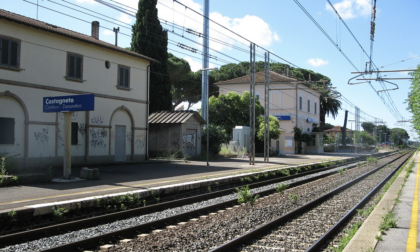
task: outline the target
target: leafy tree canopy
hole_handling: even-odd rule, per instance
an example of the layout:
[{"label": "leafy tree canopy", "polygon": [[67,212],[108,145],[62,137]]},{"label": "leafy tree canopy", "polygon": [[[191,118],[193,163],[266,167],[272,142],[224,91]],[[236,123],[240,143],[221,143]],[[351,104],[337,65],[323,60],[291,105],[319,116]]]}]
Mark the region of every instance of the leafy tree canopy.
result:
[{"label": "leafy tree canopy", "polygon": [[335,126],[329,123],[325,123],[324,127],[324,131],[325,130],[331,129]]},{"label": "leafy tree canopy", "polygon": [[413,114],[412,117],[412,123],[414,128],[417,132],[417,134],[420,134],[420,65],[417,65],[417,70],[412,73],[409,74],[413,76],[413,79],[410,87],[410,91],[408,95],[408,110]]},{"label": "leafy tree canopy", "polygon": [[361,125],[364,131],[365,131],[371,134],[373,133],[375,126],[375,124],[368,122],[363,122]]},{"label": "leafy tree canopy", "polygon": [[[224,128],[228,134],[231,134],[233,128],[238,125],[245,126],[249,126],[250,118],[249,120],[250,97],[249,92],[244,92],[241,96],[234,92],[230,92],[226,95],[220,95],[219,97],[211,96],[209,103],[209,117],[210,123],[224,127]],[[256,100],[255,107],[255,113],[256,117],[264,113],[264,109],[258,100]]]}]

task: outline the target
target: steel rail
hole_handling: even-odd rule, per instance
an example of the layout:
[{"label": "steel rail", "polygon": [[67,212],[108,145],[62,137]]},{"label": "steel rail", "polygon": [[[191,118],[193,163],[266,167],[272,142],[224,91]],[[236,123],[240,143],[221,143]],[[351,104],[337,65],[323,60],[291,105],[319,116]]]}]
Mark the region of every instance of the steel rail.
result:
[{"label": "steel rail", "polygon": [[306,250],[306,252],[310,252],[317,251],[318,248],[324,244],[330,238],[332,237],[337,230],[345,225],[347,221],[348,220],[356,213],[358,209],[362,208],[370,199],[374,194],[378,192],[387,181],[392,178],[392,177],[406,162],[412,156],[414,152],[410,153],[412,154],[406,154],[408,155],[407,159],[403,162],[393,171],[379,184],[367,195],[356,205],[344,216],[332,227],[322,236]]},{"label": "steel rail", "polygon": [[[213,198],[227,195],[237,191],[234,189],[240,185],[235,186],[235,187],[218,191],[190,197],[137,208],[102,215],[58,224],[21,232],[0,236],[0,248],[7,246],[39,239],[81,229],[99,225],[108,222],[120,220],[141,215],[147,214],[182,205],[189,204]],[[325,171],[339,167],[339,166],[350,165],[359,161],[365,157],[361,157],[342,164],[338,164],[324,168],[320,168],[291,175],[248,184],[250,189],[256,188],[289,180]],[[389,155],[385,155],[380,157],[383,158]],[[356,166],[349,166],[350,169]],[[302,168],[306,166],[297,166]],[[320,179],[320,176],[315,177]]]},{"label": "steel rail", "polygon": [[[176,207],[205,200],[227,195],[236,192],[234,187],[214,192],[190,197],[137,208],[102,215],[78,220],[30,230],[12,234],[0,236],[0,248],[11,245],[18,244],[73,231],[91,227],[109,222],[120,220],[164,210],[164,209]],[[248,184],[250,189],[256,188],[289,180],[325,171],[347,165],[349,169],[354,168],[356,165],[351,166],[351,164],[356,163],[365,157],[361,157],[342,164],[317,169],[283,177],[271,179],[259,182]],[[330,175],[331,174],[323,174],[325,175],[318,176],[290,184],[290,188],[296,186]],[[190,213],[190,215],[198,214],[200,212],[211,211],[209,206],[209,210],[204,209],[204,208],[195,213]],[[273,193],[276,190],[272,189],[265,192],[260,193],[261,195]],[[235,204],[236,200],[235,200],[223,204],[231,205]],[[155,225],[161,225],[158,221]],[[386,157],[390,155],[385,155],[380,158]],[[222,208],[224,206],[214,206],[218,207]],[[298,166],[302,168],[306,166]],[[171,221],[169,219],[165,221]]]},{"label": "steel rail", "polygon": [[[283,223],[297,215],[305,212],[309,209],[324,201],[334,195],[349,187],[363,179],[373,173],[381,169],[386,166],[386,164],[369,172],[364,174],[353,180],[323,195],[306,204],[291,211],[275,219],[252,230],[234,239],[209,251],[212,252],[235,251],[235,249],[242,245],[247,243],[254,238],[263,234],[278,226]],[[396,158],[388,163],[394,162],[404,156],[405,154]]]},{"label": "steel rail", "polygon": [[[193,216],[197,216],[229,207],[237,204],[237,199],[236,199],[203,208],[166,218],[142,224],[128,228],[98,236],[93,237],[83,240],[43,250],[43,252],[59,252],[72,251],[91,248],[100,243],[118,240],[128,237],[132,237],[134,234],[151,232],[153,230],[160,227],[166,226],[172,223],[178,223],[180,220],[189,219]],[[295,187],[330,175],[332,174],[328,173],[289,184],[289,188]],[[264,192],[258,193],[263,196],[276,192],[276,189],[271,189]],[[293,175],[284,178],[291,179]],[[265,183],[268,181],[264,181],[259,184]],[[322,170],[320,168],[316,171]],[[335,171],[331,173],[335,173],[337,172]]]}]

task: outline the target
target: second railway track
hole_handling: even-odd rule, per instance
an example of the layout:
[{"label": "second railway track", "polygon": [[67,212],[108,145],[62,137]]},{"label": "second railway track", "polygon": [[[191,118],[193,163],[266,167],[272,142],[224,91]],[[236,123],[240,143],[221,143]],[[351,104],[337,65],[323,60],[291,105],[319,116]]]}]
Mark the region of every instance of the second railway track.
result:
[{"label": "second railway track", "polygon": [[[98,243],[107,243],[117,241],[126,238],[131,238],[136,237],[137,234],[145,232],[150,232],[154,229],[167,226],[184,220],[188,220],[188,217],[193,218],[202,215],[207,215],[209,211],[217,212],[218,209],[223,209],[232,205],[235,200],[227,204],[221,204],[205,209],[198,210],[191,206],[185,208],[192,208],[193,212],[186,212],[183,214],[170,218],[162,218],[162,216],[166,217],[178,211],[169,209],[157,214],[161,218],[150,216],[141,216],[132,220],[128,220],[128,222],[134,222],[141,220],[142,223],[146,222],[142,228],[136,227],[128,228],[125,230],[120,230],[125,224],[118,221],[108,226],[107,230],[119,230],[110,234],[107,234],[101,237],[100,235],[92,238],[81,239],[81,241],[71,242],[73,240],[79,236],[83,236],[83,234],[74,234],[73,232],[64,234],[62,236],[61,241],[54,241],[55,237],[45,238],[38,241],[30,242],[25,245],[19,245],[8,247],[0,251],[38,251],[42,250],[49,251],[73,251],[76,249],[84,249],[94,247],[98,245]],[[193,224],[198,224],[204,221],[210,221],[213,219],[217,219],[216,216],[232,213],[236,216],[240,209],[245,207],[241,206],[240,207],[236,207],[234,211],[230,210],[216,215],[209,215],[207,219],[203,218],[196,221],[186,223],[183,227],[187,227]],[[323,186],[319,186],[315,189],[309,189],[312,194],[321,193],[327,189]],[[176,250],[173,246],[162,248],[165,250],[171,247],[175,250],[179,251],[188,250],[192,251],[196,250],[200,250],[201,245],[191,249],[181,249],[178,245]],[[89,233],[94,229],[99,234],[106,231],[99,227],[94,227],[82,232]],[[345,183],[342,181],[332,180],[330,184]],[[71,247],[64,244],[66,239],[70,241]],[[238,236],[234,231],[232,234],[228,234],[225,236]],[[385,159],[390,159],[392,157],[388,157],[379,162],[388,162]],[[264,218],[255,217],[256,220],[260,219],[262,224]],[[209,248],[214,247],[213,243],[209,242]],[[274,211],[269,211],[266,217],[268,217]],[[346,175],[350,175],[354,171],[348,171]],[[266,200],[265,198],[257,203],[260,204]],[[246,228],[241,228],[241,232],[246,231]],[[279,206],[273,206],[266,211],[274,208]],[[254,226],[259,224],[251,221]],[[52,243],[60,246],[51,246]],[[161,233],[165,233],[169,230],[165,230]],[[215,244],[221,244],[220,240]],[[188,248],[191,247],[192,243],[187,246]],[[151,250],[155,250],[154,246],[152,246]],[[291,208],[297,207],[292,204]],[[176,232],[177,227],[172,231]],[[241,217],[246,219],[246,215]],[[160,235],[158,234],[153,234],[152,236]],[[192,233],[201,233],[197,231]],[[151,239],[147,237],[143,239]],[[167,236],[165,240],[169,240]],[[307,188],[303,190],[309,190]],[[37,243],[42,245],[36,245]]]}]

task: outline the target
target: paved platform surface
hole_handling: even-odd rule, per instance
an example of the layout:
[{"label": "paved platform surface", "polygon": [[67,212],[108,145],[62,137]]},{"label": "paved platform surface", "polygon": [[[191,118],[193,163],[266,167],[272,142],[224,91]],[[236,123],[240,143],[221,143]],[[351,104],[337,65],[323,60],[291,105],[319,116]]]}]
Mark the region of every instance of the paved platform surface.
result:
[{"label": "paved platform surface", "polygon": [[[330,153],[332,154],[314,155],[288,155],[281,157],[270,157],[270,163],[264,163],[262,158],[255,158],[255,165],[249,165],[249,158],[224,159],[215,161],[210,161],[210,166],[206,166],[206,162],[194,161],[187,163],[181,161],[169,163],[158,163],[151,161],[151,163],[115,165],[99,167],[101,180],[87,180],[70,183],[48,183],[0,188],[0,212],[8,211],[32,205],[77,199],[84,197],[90,197],[130,191],[180,183],[218,177],[223,177],[254,170],[262,170],[270,168],[293,166],[304,164],[340,159],[348,157],[367,156],[373,153]],[[72,169],[72,175],[77,178],[81,169]],[[55,171],[54,176],[61,176],[61,171]]]},{"label": "paved platform surface", "polygon": [[419,209],[419,177],[420,172],[419,161],[420,156],[418,153],[414,160],[415,165],[403,188],[402,193],[398,200],[402,201],[396,205],[393,211],[397,220],[397,227],[389,230],[382,236],[383,240],[378,242],[374,250],[379,252],[386,251],[420,251],[420,234],[419,230],[420,226],[418,209]]}]

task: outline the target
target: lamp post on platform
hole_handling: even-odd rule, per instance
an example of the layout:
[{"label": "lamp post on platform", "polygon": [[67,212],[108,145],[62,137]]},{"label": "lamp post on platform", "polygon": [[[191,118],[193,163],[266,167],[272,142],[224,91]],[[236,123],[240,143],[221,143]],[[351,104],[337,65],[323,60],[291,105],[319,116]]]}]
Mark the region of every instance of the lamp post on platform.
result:
[{"label": "lamp post on platform", "polygon": [[[204,103],[205,103],[205,106],[202,104],[202,108],[205,107],[205,109],[207,111],[202,111],[202,115],[204,115],[207,125],[206,129],[207,145],[207,152],[206,156],[207,166],[209,166],[209,120],[208,111],[209,103],[208,105],[209,96],[208,98],[209,90],[209,83],[207,80],[206,84],[206,88],[205,86],[207,97],[202,97],[202,103]],[[205,71],[218,70],[218,68],[202,68],[204,69],[199,69],[199,71]],[[208,77],[208,72],[207,75]]]}]

